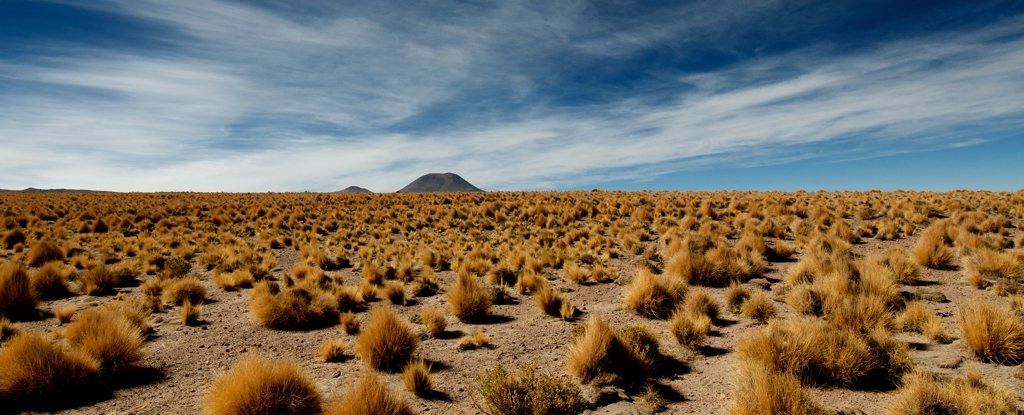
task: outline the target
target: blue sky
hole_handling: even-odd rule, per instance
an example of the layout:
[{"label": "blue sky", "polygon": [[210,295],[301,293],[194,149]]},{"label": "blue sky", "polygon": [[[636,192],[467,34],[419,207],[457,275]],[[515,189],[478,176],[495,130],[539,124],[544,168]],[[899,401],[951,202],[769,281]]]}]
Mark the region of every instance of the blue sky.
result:
[{"label": "blue sky", "polygon": [[329,191],[353,185],[392,192],[424,173],[453,171],[486,190],[603,189],[973,189],[1014,190],[1024,187],[1024,69],[1024,3],[1017,1],[581,1],[349,2],[337,1],[129,0],[51,1],[3,0],[0,9],[0,188],[55,187],[134,191]]}]

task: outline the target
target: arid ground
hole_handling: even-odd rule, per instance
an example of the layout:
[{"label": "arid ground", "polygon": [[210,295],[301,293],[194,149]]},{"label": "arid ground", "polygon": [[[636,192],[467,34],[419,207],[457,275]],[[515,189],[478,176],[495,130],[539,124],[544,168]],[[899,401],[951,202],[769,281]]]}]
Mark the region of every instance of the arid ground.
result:
[{"label": "arid ground", "polygon": [[[0,373],[0,411],[125,414],[213,413],[206,398],[216,377],[250,354],[294,362],[313,382],[325,402],[337,399],[366,372],[373,372],[416,413],[499,413],[480,392],[480,377],[499,364],[513,372],[526,365],[580,389],[586,411],[597,413],[768,413],[773,405],[805,413],[924,413],[906,401],[934,401],[937,409],[973,406],[988,414],[1024,410],[1024,290],[1024,193],[812,192],[780,193],[569,192],[565,193],[386,194],[0,194],[0,252],[6,279],[22,271],[29,278],[35,303],[20,306],[0,304],[13,329],[3,335],[0,364],[15,364],[11,344],[35,331],[64,350],[91,350],[66,330],[95,308],[129,316],[143,341],[135,357],[119,359],[91,354],[100,368],[71,386],[25,391],[12,385],[26,380]],[[406,390],[402,368],[375,370],[356,346],[373,310],[390,307],[419,339],[410,357],[423,359],[431,368],[432,387],[420,396]],[[463,314],[452,293],[460,276],[471,289],[485,293],[491,307]],[[424,307],[443,311],[447,328],[430,334],[421,315]],[[626,332],[645,329],[656,339],[657,349],[637,351]],[[320,347],[330,339],[343,339],[341,358],[324,361]],[[202,302],[197,320],[183,323],[181,298]],[[489,340],[482,348],[459,349],[460,340],[481,331]],[[605,322],[616,332],[603,347],[595,347],[598,324]],[[354,314],[364,329],[347,335],[339,321]],[[81,384],[97,385],[88,397],[64,400]],[[542,292],[557,304],[547,312],[537,301]],[[983,307],[992,312],[972,320],[966,310]],[[930,380],[914,389],[909,378]],[[63,324],[54,314],[75,313]]]}]

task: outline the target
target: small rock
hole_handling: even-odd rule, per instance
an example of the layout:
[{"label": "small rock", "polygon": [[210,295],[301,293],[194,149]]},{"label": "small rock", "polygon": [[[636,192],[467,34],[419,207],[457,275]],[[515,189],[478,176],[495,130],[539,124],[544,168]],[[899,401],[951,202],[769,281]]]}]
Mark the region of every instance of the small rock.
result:
[{"label": "small rock", "polygon": [[948,303],[949,299],[943,294],[941,292],[929,290],[920,290],[914,295],[917,299],[931,302],[942,303]]},{"label": "small rock", "polygon": [[335,371],[332,376],[334,378],[339,378],[341,376],[341,372],[339,371]]},{"label": "small rock", "polygon": [[759,287],[765,290],[769,290],[771,286],[771,282],[764,278],[757,278],[747,281],[751,284]]}]

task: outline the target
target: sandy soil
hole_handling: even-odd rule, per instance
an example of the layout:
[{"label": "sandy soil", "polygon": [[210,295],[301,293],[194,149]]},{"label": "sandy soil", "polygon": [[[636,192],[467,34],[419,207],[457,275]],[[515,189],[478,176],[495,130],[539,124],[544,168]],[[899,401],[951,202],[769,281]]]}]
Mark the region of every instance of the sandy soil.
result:
[{"label": "sandy soil", "polygon": [[[488,324],[464,324],[448,316],[450,335],[442,339],[424,338],[418,351],[433,364],[435,385],[443,396],[434,400],[423,400],[403,390],[399,373],[386,375],[393,389],[404,395],[419,413],[477,413],[472,401],[474,375],[498,362],[508,366],[530,363],[547,372],[565,374],[564,363],[574,327],[584,323],[589,315],[602,314],[615,326],[645,324],[659,335],[663,353],[684,362],[687,368],[660,382],[679,395],[665,408],[666,413],[724,413],[734,375],[735,358],[732,350],[741,334],[758,326],[750,319],[724,311],[725,322],[717,325],[702,354],[683,351],[669,335],[665,321],[643,319],[620,305],[624,282],[579,286],[560,279],[556,270],[547,270],[550,282],[563,291],[584,314],[575,322],[566,322],[541,314],[531,297],[522,297],[519,304],[493,306],[491,314],[501,317]],[[143,371],[136,385],[117,390],[112,398],[87,406],[60,412],[68,414],[188,414],[200,412],[205,391],[212,378],[247,353],[259,353],[279,359],[292,359],[312,375],[327,396],[336,395],[366,369],[357,357],[341,363],[323,363],[315,356],[320,343],[330,337],[348,338],[338,326],[310,331],[275,331],[258,326],[248,315],[249,290],[227,292],[215,287],[208,273],[202,275],[210,297],[202,312],[203,325],[195,327],[182,326],[176,308],[153,316],[154,335],[144,345]],[[917,367],[944,374],[960,374],[967,365],[981,372],[986,378],[1015,391],[1024,400],[1024,381],[1014,377],[1015,367],[984,363],[971,358],[961,339],[942,346],[917,335],[904,334],[900,337],[919,346],[913,353]],[[939,315],[949,334],[960,337],[955,315],[959,301],[978,296],[1003,305],[1007,299],[967,285],[961,272],[923,269],[922,278],[927,283],[903,288],[910,293],[942,293],[950,302],[926,302],[929,309]],[[856,391],[839,388],[812,388],[812,396],[825,407],[857,413],[882,413],[893,393],[889,391]],[[790,313],[778,294],[784,284],[778,280],[794,262],[775,262],[765,279],[746,283],[753,290],[767,283],[782,315]],[[458,352],[454,346],[458,335],[479,329],[491,336],[492,348]],[[424,305],[446,306],[444,293],[415,300],[408,305],[393,307],[412,321]],[[597,409],[594,413],[650,413],[650,409],[637,397]],[[910,247],[915,238],[886,242],[869,240],[854,247],[855,254],[864,255],[894,246]],[[72,304],[82,308],[107,301],[111,298],[80,296],[40,304],[44,310]],[[276,249],[277,263],[274,275],[284,275],[299,259],[294,249]],[[625,280],[636,273],[638,258],[630,256],[611,260]],[[52,331],[60,329],[55,318],[20,324],[27,329]],[[351,283],[361,279],[354,269],[332,272]],[[438,273],[445,286],[455,280],[451,271]],[[708,289],[719,302],[724,305],[724,289]],[[134,294],[140,288],[121,289]]]}]

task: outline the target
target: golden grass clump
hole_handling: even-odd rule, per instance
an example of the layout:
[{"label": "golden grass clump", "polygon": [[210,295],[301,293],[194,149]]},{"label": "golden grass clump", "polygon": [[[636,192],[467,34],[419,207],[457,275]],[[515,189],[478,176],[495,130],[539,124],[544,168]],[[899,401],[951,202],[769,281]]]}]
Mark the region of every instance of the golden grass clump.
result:
[{"label": "golden grass clump", "polygon": [[356,341],[356,354],[372,367],[378,370],[385,370],[390,371],[399,370],[411,358],[417,347],[419,339],[405,321],[402,321],[389,307],[378,307],[371,312]]},{"label": "golden grass clump", "polygon": [[910,354],[906,345],[892,339],[889,333],[878,329],[865,336],[853,330],[834,327],[823,321],[813,318],[800,317],[783,320],[773,320],[763,329],[749,333],[738,341],[736,348],[739,359],[767,365],[770,369],[794,375],[803,382],[872,388],[892,383],[911,366]]},{"label": "golden grass clump", "polygon": [[213,282],[226,291],[234,291],[240,288],[251,288],[255,282],[255,278],[249,270],[239,269],[229,272],[219,272],[214,275]]},{"label": "golden grass clump", "polygon": [[453,314],[461,321],[465,322],[481,318],[485,316],[491,304],[491,299],[489,293],[481,287],[472,274],[465,272],[459,272],[456,277],[456,280],[449,292],[448,297],[448,303]]},{"label": "golden grass clump", "polygon": [[846,296],[842,299],[833,301],[834,305],[827,310],[825,317],[827,321],[836,327],[867,333],[877,328],[889,330],[894,327],[894,316],[883,298],[876,296],[859,294]]},{"label": "golden grass clump", "polygon": [[[587,324],[583,333],[570,348],[567,357],[567,371],[582,384],[595,383],[609,383],[621,381],[632,383],[644,380],[650,375],[651,368],[648,353],[655,353],[656,341],[637,334],[634,339],[622,339],[603,318],[594,316]],[[655,341],[652,346],[648,340]]]},{"label": "golden grass clump", "polygon": [[329,415],[364,415],[368,414],[383,415],[410,415],[414,412],[400,395],[394,393],[380,377],[371,372],[365,372],[356,382],[345,389],[340,398],[331,402],[324,414]]},{"label": "golden grass clump", "polygon": [[546,314],[551,316],[560,317],[566,320],[574,318],[575,313],[575,309],[573,305],[553,288],[549,286],[545,285],[537,291],[534,296],[535,301],[540,309]]},{"label": "golden grass clump", "polygon": [[421,321],[425,328],[427,334],[432,337],[436,337],[444,332],[447,326],[447,322],[443,310],[432,306],[424,306],[421,310],[420,315]]},{"label": "golden grass clump", "polygon": [[37,298],[45,300],[64,298],[71,294],[67,281],[69,275],[63,270],[61,264],[51,262],[43,265],[32,273],[30,277],[33,290]]},{"label": "golden grass clump", "polygon": [[537,292],[540,289],[547,285],[543,277],[535,272],[529,271],[523,273],[518,279],[515,288],[521,294],[528,294]]},{"label": "golden grass clump", "polygon": [[134,280],[134,276],[127,269],[117,272],[111,271],[105,264],[97,264],[78,276],[78,280],[81,284],[82,290],[86,295],[103,295],[112,293],[115,288],[124,286],[130,283]]},{"label": "golden grass clump", "polygon": [[13,262],[8,262],[0,266],[0,316],[5,316],[11,318],[21,317],[34,312],[38,301],[33,290],[30,277],[22,264]]},{"label": "golden grass clump", "polygon": [[730,311],[736,313],[740,312],[741,306],[750,296],[750,292],[748,289],[738,282],[734,282],[730,284],[725,293],[726,303]]},{"label": "golden grass clump", "polygon": [[570,262],[563,265],[562,272],[563,278],[567,281],[577,284],[583,284],[587,282],[590,277],[588,269],[573,262]]},{"label": "golden grass clump", "polygon": [[889,403],[887,412],[891,415],[967,414],[1011,414],[1018,413],[1015,394],[1006,388],[987,382],[976,372],[969,370],[963,378],[947,379],[925,372],[915,372],[904,376],[901,387],[897,390],[896,395]]},{"label": "golden grass clump", "polygon": [[726,412],[731,415],[774,415],[778,414],[793,415],[802,415],[823,414],[828,413],[816,405],[807,395],[802,388],[800,380],[793,374],[774,370],[763,364],[756,362],[741,361],[739,365],[736,380]]},{"label": "golden grass clump", "polygon": [[199,318],[203,307],[201,303],[194,304],[187,298],[182,302],[181,313],[182,323],[187,326],[194,326],[199,324],[200,320]]},{"label": "golden grass clump", "polygon": [[0,316],[0,344],[12,337],[20,331],[15,324],[10,321],[7,317]]},{"label": "golden grass clump", "polygon": [[1006,280],[1019,281],[1024,277],[1024,261],[1018,261],[1012,253],[986,248],[982,248],[973,251],[971,255],[964,258],[962,262],[969,282],[977,288],[984,288],[996,281]]},{"label": "golden grass clump", "polygon": [[335,362],[341,362],[348,359],[346,352],[349,347],[349,343],[343,339],[329,338],[322,343],[318,351],[318,355],[322,361],[330,363]]},{"label": "golden grass clump", "polygon": [[322,291],[311,291],[301,288],[287,288],[282,290],[275,284],[265,282],[256,284],[251,293],[250,312],[256,321],[268,328],[277,329],[291,330],[322,326],[333,324],[338,318],[337,306],[334,297]]},{"label": "golden grass clump", "polygon": [[785,296],[785,302],[794,312],[805,315],[810,315],[819,316],[823,314],[823,301],[816,288],[808,284],[799,284],[790,289]]},{"label": "golden grass clump", "polygon": [[712,326],[712,321],[705,313],[696,313],[680,307],[668,321],[669,330],[680,345],[689,349],[695,349],[703,344]]},{"label": "golden grass clump", "polygon": [[623,300],[624,305],[629,309],[644,317],[653,318],[667,318],[674,310],[678,302],[682,300],[687,290],[685,283],[675,279],[665,279],[656,275],[645,269],[641,269],[625,290]]},{"label": "golden grass clump", "polygon": [[56,308],[52,311],[55,318],[62,324],[66,324],[71,321],[72,318],[77,311],[77,307],[73,305],[69,305],[64,307]]},{"label": "golden grass clump", "polygon": [[422,359],[415,359],[409,361],[406,365],[403,371],[403,379],[406,390],[412,392],[416,395],[422,397],[432,390],[432,383],[430,373],[431,367]]},{"label": "golden grass clump", "polygon": [[741,310],[744,315],[760,324],[764,324],[777,315],[777,310],[773,300],[763,291],[759,291],[753,295],[743,303]]},{"label": "golden grass clump", "polygon": [[959,312],[959,319],[961,331],[964,339],[972,353],[981,360],[1004,364],[1017,364],[1024,361],[1024,322],[1019,315],[1014,314],[1011,310],[1000,308],[981,300],[977,300],[961,305]]},{"label": "golden grass clump", "polygon": [[81,351],[50,342],[40,333],[25,333],[16,336],[0,350],[0,401],[6,409],[13,409],[15,403],[26,405],[59,401],[69,403],[82,395],[87,396],[98,389],[98,378],[100,371],[100,364],[96,359]]},{"label": "golden grass clump", "polygon": [[916,301],[907,304],[904,310],[899,314],[895,320],[895,325],[897,329],[909,332],[921,333],[935,341],[941,343],[946,343],[952,339],[945,332],[938,317],[927,309],[924,303]]},{"label": "golden grass clump", "polygon": [[482,331],[478,330],[470,334],[465,335],[456,342],[456,349],[461,350],[473,350],[490,346],[490,336]]},{"label": "golden grass clump", "polygon": [[913,284],[917,282],[920,274],[920,266],[912,260],[910,253],[904,249],[898,248],[891,248],[882,255],[873,257],[872,259],[888,268],[899,284]]},{"label": "golden grass clump", "polygon": [[53,242],[47,240],[43,240],[32,244],[27,256],[28,265],[31,267],[36,267],[52,261],[63,261],[65,257],[64,251]]},{"label": "golden grass clump", "polygon": [[914,260],[919,264],[928,268],[941,269],[945,269],[952,266],[955,258],[953,251],[946,245],[946,226],[945,222],[940,221],[931,225],[922,232],[912,250],[911,254]]},{"label": "golden grass clump", "polygon": [[397,305],[405,305],[406,299],[405,287],[403,283],[398,281],[386,281],[380,289],[384,295],[381,295],[392,304]]},{"label": "golden grass clump", "polygon": [[695,315],[704,315],[713,320],[718,318],[720,310],[719,304],[712,299],[706,290],[702,289],[694,289],[687,293],[682,305],[686,312]]},{"label": "golden grass clump", "polygon": [[188,301],[194,305],[202,303],[206,298],[206,289],[197,278],[192,277],[175,280],[163,288],[161,296],[163,303],[167,305],[181,305]]},{"label": "golden grass clump", "polygon": [[142,359],[142,347],[143,341],[142,332],[137,325],[123,315],[109,309],[96,308],[81,312],[79,318],[67,325],[63,331],[64,337],[77,348],[98,360],[104,369],[118,369],[130,366]]},{"label": "golden grass clump", "polygon": [[358,315],[350,311],[339,314],[339,321],[342,329],[346,334],[353,335],[358,333],[360,328],[360,323]]},{"label": "golden grass clump", "polygon": [[214,379],[205,396],[204,405],[205,412],[212,415],[263,414],[302,414],[313,415],[322,413],[322,399],[319,391],[313,380],[292,362],[285,360],[270,359],[253,355],[244,358],[232,366],[230,370],[220,374]]},{"label": "golden grass clump", "polygon": [[474,400],[474,407],[483,414],[492,415],[520,415],[527,414],[572,415],[581,413],[589,407],[578,387],[568,380],[561,377],[539,373],[531,366],[524,366],[515,371],[509,371],[499,364],[494,367],[478,375],[474,392],[482,398],[482,405]]}]

